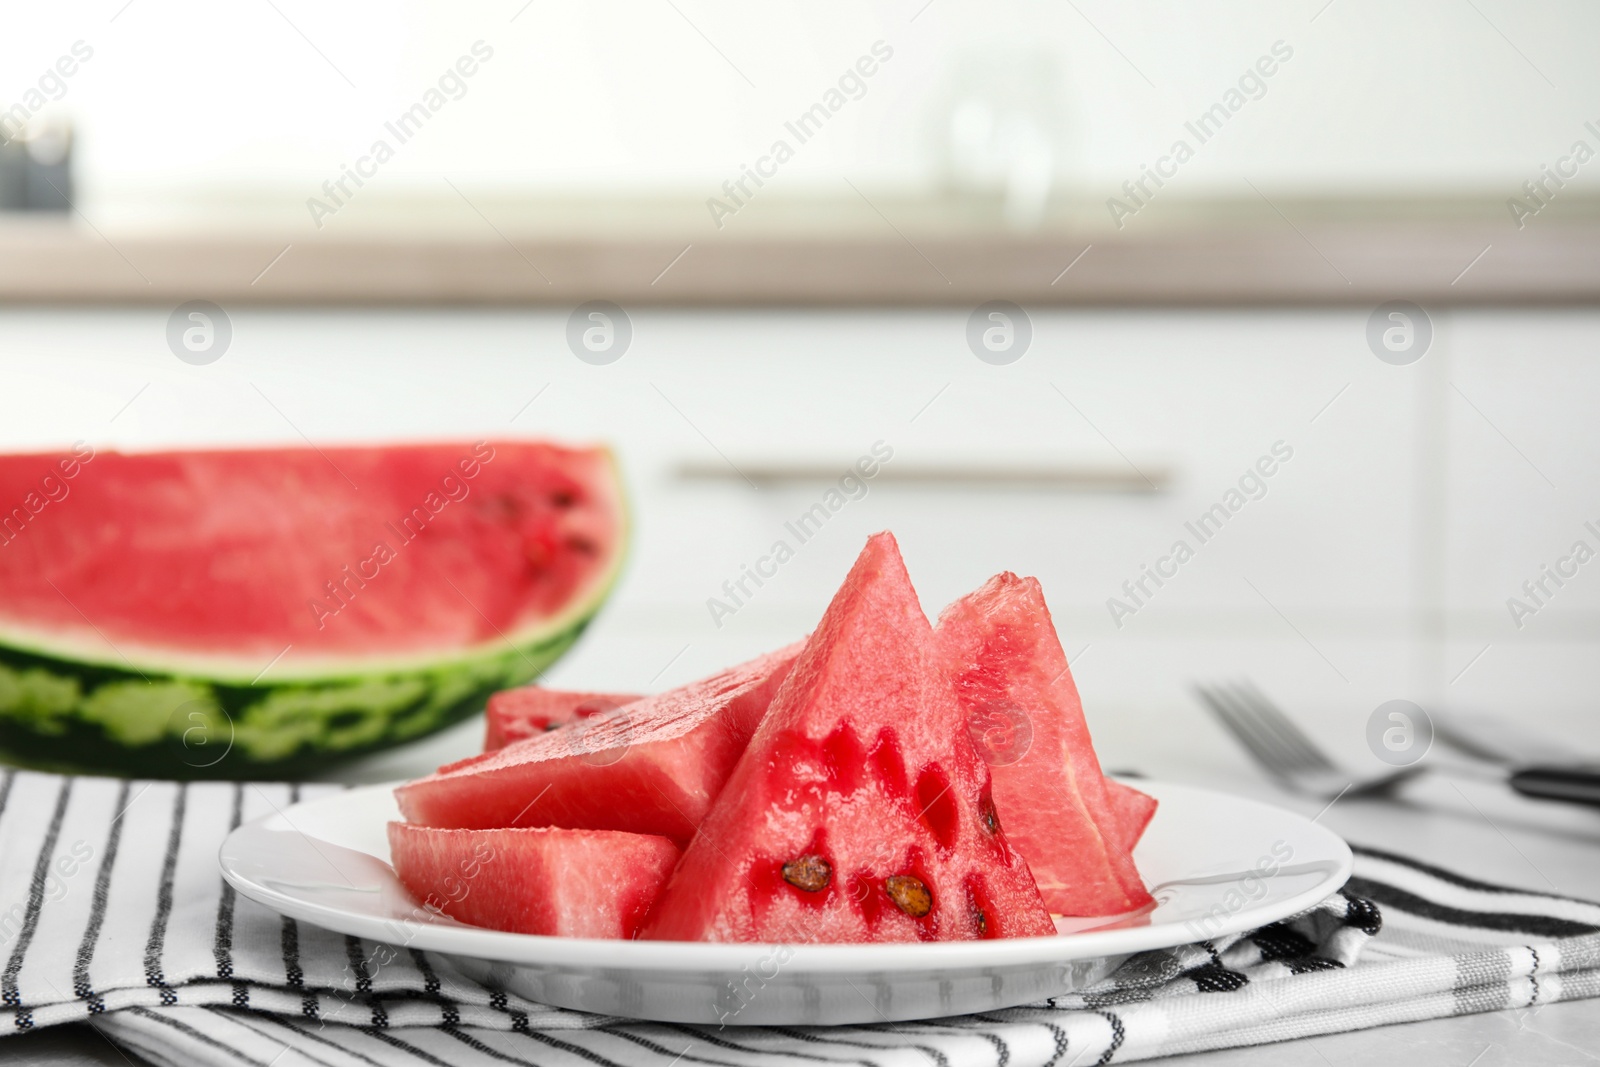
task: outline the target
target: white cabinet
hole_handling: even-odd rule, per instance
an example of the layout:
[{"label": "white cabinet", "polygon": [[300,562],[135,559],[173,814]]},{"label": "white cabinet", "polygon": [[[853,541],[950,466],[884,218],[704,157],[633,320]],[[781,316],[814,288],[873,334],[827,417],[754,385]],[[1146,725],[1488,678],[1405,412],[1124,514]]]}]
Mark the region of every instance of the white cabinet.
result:
[{"label": "white cabinet", "polygon": [[[295,310],[235,309],[233,347],[214,365],[190,367],[166,350],[161,309],[0,311],[0,447],[41,447],[83,438],[99,447],[542,434],[615,441],[633,490],[638,536],[627,576],[613,603],[555,678],[613,688],[664,686],[801,633],[814,621],[868,531],[895,529],[930,612],[1003,567],[1040,576],[1072,655],[1086,649],[1079,680],[1098,705],[1187,703],[1186,680],[1247,673],[1338,717],[1396,696],[1502,704],[1513,696],[1575,716],[1595,690],[1591,654],[1600,626],[1600,559],[1588,564],[1518,631],[1504,602],[1583,537],[1599,551],[1600,443],[1593,417],[1600,394],[1600,312],[1482,311],[1435,314],[1434,350],[1408,368],[1383,364],[1366,348],[1366,309],[1035,311],[1031,350],[1009,367],[981,363],[966,346],[966,313],[952,310],[808,311],[634,309],[632,346],[618,363],[593,367],[566,350],[564,312]],[[1065,463],[1172,471],[1165,492],[1120,492],[916,483],[888,476],[964,463],[1003,469]],[[748,485],[737,471],[781,462],[843,473],[878,443],[894,455],[801,543],[789,524],[826,501],[827,480]],[[794,554],[718,619],[708,608],[782,539]],[[729,469],[726,478],[681,479],[682,465]]]}]

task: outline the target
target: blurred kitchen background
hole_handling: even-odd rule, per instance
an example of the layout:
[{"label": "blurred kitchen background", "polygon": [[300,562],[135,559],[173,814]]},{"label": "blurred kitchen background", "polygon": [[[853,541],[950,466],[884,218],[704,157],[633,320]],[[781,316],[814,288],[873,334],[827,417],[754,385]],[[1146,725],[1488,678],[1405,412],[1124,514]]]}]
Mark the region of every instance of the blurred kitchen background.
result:
[{"label": "blurred kitchen background", "polygon": [[[798,636],[813,624],[867,532],[895,529],[930,614],[1001,568],[1042,578],[1108,764],[1235,766],[1239,757],[1188,695],[1192,680],[1250,676],[1353,762],[1378,767],[1362,739],[1372,709],[1393,698],[1509,716],[1600,748],[1600,562],[1559,564],[1579,540],[1600,551],[1600,197],[1599,10],[1592,3],[1491,0],[956,4],[947,0],[754,5],[698,0],[589,4],[112,0],[12,7],[0,45],[0,448],[119,447],[544,435],[615,443],[634,496],[636,544],[620,591],[550,683],[612,691],[661,689]],[[874,445],[893,453],[774,574],[735,604],[727,590]],[[168,341],[175,309],[194,300],[216,305],[228,337],[201,360]],[[1220,502],[1229,517],[1202,539],[1187,527]],[[429,744],[462,753],[476,740],[471,727]],[[1533,598],[1545,566],[1578,568]],[[1194,558],[1161,564],[1182,539]]]}]

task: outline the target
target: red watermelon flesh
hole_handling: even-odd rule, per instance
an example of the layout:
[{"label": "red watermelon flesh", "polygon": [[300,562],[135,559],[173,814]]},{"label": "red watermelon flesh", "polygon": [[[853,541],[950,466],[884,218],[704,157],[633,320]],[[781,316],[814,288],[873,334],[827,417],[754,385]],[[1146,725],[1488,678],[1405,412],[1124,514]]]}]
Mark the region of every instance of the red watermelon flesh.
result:
[{"label": "red watermelon flesh", "polygon": [[590,613],[615,574],[627,525],[615,470],[608,451],[529,442],[462,443],[399,446],[253,449],[138,454],[80,451],[75,459],[24,455],[0,457],[0,506],[40,499],[41,507],[0,515],[0,633],[24,634],[29,647],[124,665],[122,656],[148,672],[166,665],[212,678],[238,673],[248,682],[273,658],[272,681],[375,661],[411,665],[434,658],[455,659],[465,649],[506,644]]},{"label": "red watermelon flesh", "polygon": [[659,835],[687,843],[711,806],[799,651],[797,644],[690,684],[441,768],[436,774],[404,784],[396,794],[406,820],[429,826],[465,828],[547,825],[574,829],[615,830]]},{"label": "red watermelon flesh", "polygon": [[534,686],[524,686],[494,693],[487,701],[485,751],[493,751],[515,741],[538,735],[566,724],[609,712],[644,697],[640,695],[561,691]]},{"label": "red watermelon flesh", "polygon": [[990,798],[989,773],[976,754],[894,539],[885,532],[872,537],[830,605],[641,932],[640,938],[689,941],[844,942],[945,940],[1052,935],[1056,931],[1024,862],[1006,841]]},{"label": "red watermelon flesh", "polygon": [[1133,863],[1126,832],[1120,832],[1082,712],[1081,703],[1037,581],[1006,572],[991,579],[983,587],[949,606],[940,616],[938,634],[956,692],[981,748],[992,765],[995,799],[1016,849],[1028,860],[1046,904],[1057,914],[1077,916],[1115,915],[1145,906],[1151,899]]},{"label": "red watermelon flesh", "polygon": [[1105,778],[1105,787],[1113,818],[1114,830],[1109,836],[1117,846],[1130,852],[1135,848],[1156,811],[1158,803],[1154,798],[1132,787],[1110,778]]},{"label": "red watermelon flesh", "polygon": [[665,838],[642,834],[538,828],[469,830],[427,828],[391,821],[388,830],[392,862],[401,883],[416,900],[465,923],[509,932],[570,937],[631,939],[681,855],[677,846]]}]

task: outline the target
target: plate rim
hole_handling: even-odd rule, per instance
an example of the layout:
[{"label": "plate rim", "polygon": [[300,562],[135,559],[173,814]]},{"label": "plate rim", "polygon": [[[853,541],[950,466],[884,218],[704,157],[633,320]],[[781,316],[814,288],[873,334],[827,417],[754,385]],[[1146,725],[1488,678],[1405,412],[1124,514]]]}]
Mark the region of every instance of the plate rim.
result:
[{"label": "plate rim", "polygon": [[[411,935],[404,947],[519,966],[596,970],[631,969],[686,973],[735,969],[748,965],[753,957],[788,950],[783,970],[794,975],[833,973],[867,974],[912,969],[1026,966],[1119,956],[1200,941],[1181,923],[1082,930],[1048,936],[971,941],[867,943],[814,943],[659,941],[578,938],[517,933],[481,928],[448,920],[423,923],[372,916],[302,898],[250,879],[232,861],[242,843],[280,819],[302,834],[291,818],[296,809],[349,802],[370,794],[393,791],[398,781],[358,786],[267,813],[232,830],[218,848],[217,858],[223,879],[240,894],[277,913],[333,931],[393,945],[393,928],[404,921]],[[1263,809],[1301,824],[1299,830],[1321,835],[1335,857],[1332,870],[1315,884],[1271,903],[1242,906],[1206,931],[1205,940],[1239,933],[1288,918],[1315,906],[1343,886],[1352,874],[1354,855],[1341,836],[1314,820],[1274,804],[1193,784],[1138,778],[1118,779],[1154,793],[1191,793]]]}]

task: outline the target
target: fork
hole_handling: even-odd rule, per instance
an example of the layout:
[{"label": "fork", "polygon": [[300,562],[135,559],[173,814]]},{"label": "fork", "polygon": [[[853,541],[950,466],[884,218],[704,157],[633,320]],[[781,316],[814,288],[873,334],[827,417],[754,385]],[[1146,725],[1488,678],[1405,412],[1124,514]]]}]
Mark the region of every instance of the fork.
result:
[{"label": "fork", "polygon": [[1195,693],[1211,713],[1244,745],[1254,759],[1284,787],[1302,794],[1330,800],[1343,796],[1380,796],[1390,794],[1395,787],[1425,770],[1420,763],[1365,777],[1351,775],[1337,765],[1251,682],[1241,682],[1230,685],[1194,685]]}]

